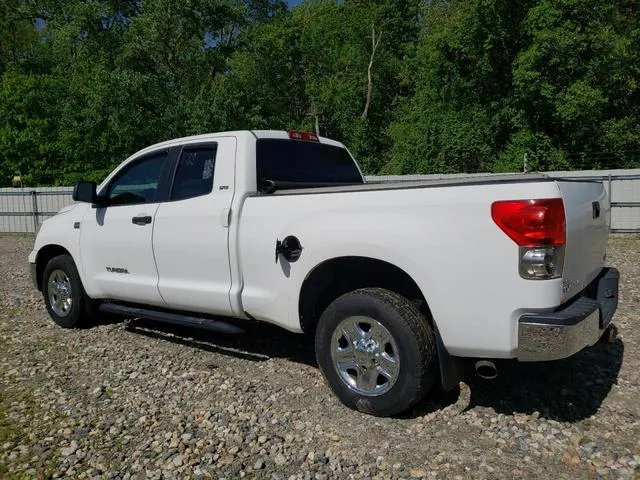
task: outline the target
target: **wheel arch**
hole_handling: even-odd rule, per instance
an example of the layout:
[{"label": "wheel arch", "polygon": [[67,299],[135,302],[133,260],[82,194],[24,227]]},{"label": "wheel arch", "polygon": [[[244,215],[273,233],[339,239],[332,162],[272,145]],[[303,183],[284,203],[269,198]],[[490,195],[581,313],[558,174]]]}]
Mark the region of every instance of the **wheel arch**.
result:
[{"label": "wheel arch", "polygon": [[375,258],[362,256],[342,256],[324,260],[316,265],[307,275],[301,286],[298,305],[301,328],[305,332],[313,331],[321,314],[330,303],[342,294],[361,288],[372,287],[384,288],[397,293],[414,302],[429,321],[433,322],[432,315],[425,297],[415,280],[404,270],[386,261]]},{"label": "wheel arch", "polygon": [[70,252],[64,247],[58,244],[47,244],[39,249],[36,258],[36,275],[37,287],[39,291],[42,291],[42,285],[44,269],[49,261],[53,258],[60,255],[67,255],[72,256]]},{"label": "wheel arch", "polygon": [[330,303],[344,293],[366,287],[380,287],[394,292],[412,301],[424,315],[435,332],[441,381],[445,390],[450,390],[457,386],[463,372],[462,359],[450,355],[445,347],[426,298],[416,281],[403,269],[389,262],[375,258],[360,256],[342,256],[325,260],[314,267],[307,275],[301,286],[298,305],[301,330],[306,333],[313,332],[322,313]]}]

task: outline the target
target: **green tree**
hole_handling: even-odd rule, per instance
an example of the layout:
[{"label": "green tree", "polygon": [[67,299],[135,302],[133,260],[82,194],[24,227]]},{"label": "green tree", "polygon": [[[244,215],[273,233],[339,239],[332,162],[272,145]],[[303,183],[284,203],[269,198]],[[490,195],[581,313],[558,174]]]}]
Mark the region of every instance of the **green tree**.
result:
[{"label": "green tree", "polygon": [[[531,130],[547,136],[556,147],[572,155],[573,167],[588,168],[597,164],[595,152],[621,153],[612,166],[624,166],[625,154],[639,149],[640,143],[640,26],[636,2],[628,1],[613,2],[601,0],[542,0],[528,11],[523,27],[530,42],[519,54],[514,64],[513,75],[515,87],[514,98],[521,107],[526,124]],[[583,152],[582,157],[574,152]]]},{"label": "green tree", "polygon": [[386,161],[388,139],[385,133],[401,98],[409,94],[401,64],[412,53],[418,31],[419,17],[419,2],[396,2],[388,1],[366,2],[354,0],[341,3],[320,0],[302,4],[276,21],[261,25],[247,32],[242,48],[230,59],[228,71],[216,79],[216,111],[226,120],[223,124],[234,127],[317,129],[323,135],[340,139],[348,145],[366,171],[372,173],[379,171]]},{"label": "green tree", "polygon": [[459,171],[516,171],[522,168],[525,154],[531,169],[550,169],[637,166],[640,141],[639,76],[640,54],[636,3],[631,1],[577,0],[508,1],[504,0],[445,1],[429,2],[425,9],[423,30],[415,63],[410,64],[415,82],[415,92],[390,128],[392,160],[385,169],[392,173]]},{"label": "green tree", "polygon": [[0,0],[0,184],[20,171],[30,184],[65,184],[82,177],[98,180],[129,154],[151,143],[184,135],[232,129],[262,128],[319,130],[321,134],[344,141],[368,173],[476,172],[522,170],[525,155],[530,170],[639,166],[640,155],[640,17],[636,0],[372,0],[308,0],[288,11],[284,0],[38,0]]},{"label": "green tree", "polygon": [[[165,0],[123,1],[44,0],[35,4],[23,0],[15,5],[32,40],[29,48],[21,48],[26,53],[8,58],[2,80],[0,158],[3,169],[28,171],[34,183],[66,184],[80,177],[101,178],[127,155],[150,143],[187,134],[215,130],[219,125],[201,114],[213,102],[211,86],[217,74],[226,69],[226,61],[238,46],[244,31],[272,18],[286,9],[282,0],[193,0],[178,3]],[[15,42],[9,42],[10,35],[2,33],[0,46],[8,45],[16,51]]]},{"label": "green tree", "polygon": [[532,1],[478,0],[470,2],[442,0],[428,3],[424,11],[424,23],[415,61],[411,66],[411,75],[415,80],[415,92],[391,126],[390,133],[393,141],[391,161],[385,170],[392,173],[461,172],[489,171],[493,168],[498,153],[511,134],[519,128],[520,116],[517,106],[513,106],[511,66],[525,40],[520,34],[520,25]]}]

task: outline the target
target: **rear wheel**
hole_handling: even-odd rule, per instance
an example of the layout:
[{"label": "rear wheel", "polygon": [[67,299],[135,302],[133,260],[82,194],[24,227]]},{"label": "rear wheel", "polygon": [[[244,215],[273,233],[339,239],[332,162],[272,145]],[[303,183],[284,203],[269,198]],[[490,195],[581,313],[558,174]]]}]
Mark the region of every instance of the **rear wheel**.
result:
[{"label": "rear wheel", "polygon": [[345,294],[334,301],[321,316],[316,333],[316,354],[318,363],[333,391],[345,405],[363,412],[381,416],[398,414],[408,409],[424,397],[434,382],[437,371],[437,353],[434,333],[423,314],[407,299],[393,292],[378,288],[366,288]]},{"label": "rear wheel", "polygon": [[75,328],[89,325],[89,310],[93,305],[91,300],[85,294],[75,263],[70,255],[60,255],[51,259],[45,267],[43,275],[42,290],[47,310],[52,319],[60,326],[64,328]]}]

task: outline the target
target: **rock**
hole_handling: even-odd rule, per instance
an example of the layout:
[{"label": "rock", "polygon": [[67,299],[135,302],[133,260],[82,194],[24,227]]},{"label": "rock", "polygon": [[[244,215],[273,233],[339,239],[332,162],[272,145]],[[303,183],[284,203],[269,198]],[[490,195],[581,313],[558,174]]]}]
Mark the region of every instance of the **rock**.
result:
[{"label": "rock", "polygon": [[424,469],[420,468],[411,468],[409,472],[410,477],[413,478],[423,478],[427,476],[427,472]]},{"label": "rock", "polygon": [[104,387],[102,386],[100,386],[91,391],[90,396],[95,399],[99,399],[104,393]]},{"label": "rock", "polygon": [[60,452],[63,457],[68,457],[74,454],[78,448],[78,444],[74,441],[72,441],[70,445],[67,447],[61,449]]}]

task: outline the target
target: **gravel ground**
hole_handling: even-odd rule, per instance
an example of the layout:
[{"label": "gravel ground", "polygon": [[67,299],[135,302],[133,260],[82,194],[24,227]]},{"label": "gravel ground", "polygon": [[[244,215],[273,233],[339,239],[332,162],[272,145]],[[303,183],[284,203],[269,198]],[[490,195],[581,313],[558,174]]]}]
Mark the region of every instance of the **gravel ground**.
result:
[{"label": "gravel ground", "polygon": [[32,237],[0,236],[0,478],[275,478],[555,478],[640,478],[640,333],[637,328],[640,309],[640,238],[611,238],[608,259],[622,274],[620,304],[615,320],[621,334],[614,343],[597,345],[567,360],[542,364],[499,363],[499,379],[482,382],[470,372],[458,390],[448,394],[436,391],[415,410],[400,418],[378,419],[345,409],[330,392],[315,364],[311,340],[267,326],[252,326],[244,335],[232,337],[135,321],[107,324],[80,331],[64,331],[49,320],[40,297],[29,285],[26,257],[33,243]]}]

